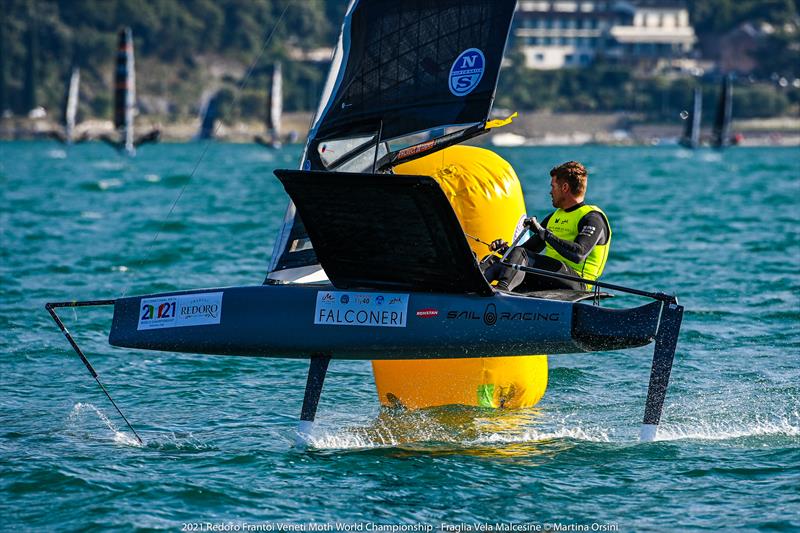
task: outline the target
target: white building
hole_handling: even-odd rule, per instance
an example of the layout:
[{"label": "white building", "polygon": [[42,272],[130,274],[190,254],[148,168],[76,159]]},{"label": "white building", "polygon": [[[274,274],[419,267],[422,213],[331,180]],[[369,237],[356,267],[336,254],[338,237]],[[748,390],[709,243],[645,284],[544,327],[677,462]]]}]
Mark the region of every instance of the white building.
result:
[{"label": "white building", "polygon": [[690,52],[696,40],[694,30],[689,24],[688,11],[683,2],[666,0],[614,1],[584,0],[522,0],[519,4],[513,36],[524,54],[527,67],[537,69],[553,69],[586,66],[599,56],[618,61],[637,61],[684,57]]}]

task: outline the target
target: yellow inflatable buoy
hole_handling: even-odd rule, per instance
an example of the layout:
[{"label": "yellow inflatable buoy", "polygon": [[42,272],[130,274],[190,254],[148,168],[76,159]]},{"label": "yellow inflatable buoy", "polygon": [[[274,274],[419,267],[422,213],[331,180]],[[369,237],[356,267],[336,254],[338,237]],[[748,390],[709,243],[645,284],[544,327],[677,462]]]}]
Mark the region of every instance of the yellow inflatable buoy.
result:
[{"label": "yellow inflatable buoy", "polygon": [[[545,393],[548,378],[547,355],[462,359],[373,361],[373,371],[379,399],[384,406],[402,405],[409,408],[421,408],[452,404],[488,407],[527,407],[535,405]],[[438,182],[448,198],[465,232],[486,242],[499,238],[511,242],[516,224],[526,210],[518,177],[509,163],[493,152],[481,148],[457,145],[393,168],[396,174],[431,176]],[[485,245],[468,239],[471,247],[479,258],[490,252]]]}]

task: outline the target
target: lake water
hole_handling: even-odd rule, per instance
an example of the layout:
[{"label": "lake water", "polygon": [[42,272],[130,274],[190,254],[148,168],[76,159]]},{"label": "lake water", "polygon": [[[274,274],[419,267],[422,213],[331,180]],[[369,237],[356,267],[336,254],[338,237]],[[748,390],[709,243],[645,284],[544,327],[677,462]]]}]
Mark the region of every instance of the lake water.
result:
[{"label": "lake water", "polygon": [[[724,529],[800,530],[800,214],[800,151],[796,148],[733,148],[723,152],[674,148],[547,147],[500,150],[520,174],[530,213],[542,217],[550,211],[548,169],[564,160],[579,159],[590,169],[589,200],[603,207],[613,223],[615,239],[605,281],[677,294],[686,311],[658,442],[637,442],[653,349],[551,357],[549,390],[538,407],[514,412],[451,408],[404,413],[380,413],[369,362],[332,361],[310,450],[303,452],[291,447],[306,378],[306,362],[129,351],[107,346],[111,308],[61,310],[61,316],[146,444],[139,446],[44,310],[44,302],[103,298],[190,288],[253,284],[262,282],[287,199],[272,169],[297,167],[299,146],[275,152],[253,145],[211,145],[195,174],[191,173],[205,147],[199,144],[145,146],[130,160],[97,143],[64,149],[52,143],[0,143],[0,332],[0,513],[3,529],[151,528],[209,530],[206,524],[238,530],[278,531],[279,524],[349,524],[364,531],[404,531],[399,525],[476,531],[476,524],[513,524],[517,532],[564,528],[620,531]],[[640,303],[623,295],[614,305]]]}]

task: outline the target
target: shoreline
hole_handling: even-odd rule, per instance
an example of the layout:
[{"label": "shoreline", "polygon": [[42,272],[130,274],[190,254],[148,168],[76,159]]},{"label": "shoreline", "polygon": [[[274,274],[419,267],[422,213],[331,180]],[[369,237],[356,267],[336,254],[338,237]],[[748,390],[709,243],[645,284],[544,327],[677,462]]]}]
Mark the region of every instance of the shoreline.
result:
[{"label": "shoreline", "polygon": [[[478,139],[476,143],[502,147],[526,146],[635,145],[671,145],[676,143],[682,132],[682,123],[653,123],[644,121],[641,117],[627,113],[598,113],[594,114],[523,112],[512,123]],[[800,146],[800,118],[789,116],[764,119],[733,120],[732,131],[742,136],[741,146]],[[50,132],[60,130],[58,124],[49,119],[30,119],[26,117],[8,117],[0,119],[0,141],[41,139],[50,137]],[[137,117],[136,129],[142,133],[158,126],[162,130],[161,142],[186,142],[194,139],[200,124],[199,119],[169,122],[157,117]],[[232,123],[219,122],[215,139],[220,142],[239,143],[253,143],[257,135],[265,135],[266,127],[259,121],[239,121]],[[284,113],[283,126],[284,135],[296,134],[296,142],[303,143],[313,115],[309,112]],[[102,135],[114,133],[112,121],[91,119],[80,123],[75,128],[75,136],[86,134],[93,140]],[[710,125],[703,130],[710,135]],[[497,117],[504,114],[496,111]]]}]

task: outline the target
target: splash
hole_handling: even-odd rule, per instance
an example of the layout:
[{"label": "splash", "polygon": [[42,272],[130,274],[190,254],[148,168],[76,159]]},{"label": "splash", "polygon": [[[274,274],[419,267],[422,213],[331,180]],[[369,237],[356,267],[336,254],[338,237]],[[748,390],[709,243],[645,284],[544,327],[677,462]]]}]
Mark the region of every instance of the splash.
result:
[{"label": "splash", "polygon": [[121,170],[126,166],[122,161],[103,160],[92,163],[92,167],[103,170]]},{"label": "splash", "polygon": [[502,444],[531,443],[543,441],[567,439],[580,441],[595,442],[612,442],[609,430],[601,428],[561,427],[556,429],[546,430],[529,429],[518,435],[510,434],[494,434],[480,439],[475,443],[482,444]]},{"label": "splash", "polygon": [[61,149],[52,149],[47,152],[47,156],[52,159],[64,159],[68,156],[67,155],[66,151]]},{"label": "splash", "polygon": [[657,441],[682,440],[706,440],[717,441],[753,437],[768,437],[772,436],[781,437],[800,437],[800,424],[797,420],[798,416],[794,419],[784,418],[776,420],[757,419],[749,423],[713,423],[701,422],[685,426],[664,424],[658,429]]},{"label": "splash", "polygon": [[705,162],[722,162],[722,155],[717,152],[707,152],[702,154],[701,159]]},{"label": "splash", "polygon": [[350,427],[316,432],[310,437],[309,446],[318,449],[344,449],[406,448],[440,450],[445,449],[496,448],[561,441],[611,442],[611,430],[599,427],[591,427],[580,423],[572,424],[565,421],[543,423],[537,410],[489,413],[474,409],[433,408],[419,411],[382,411],[376,419],[364,426]]},{"label": "splash", "polygon": [[156,436],[149,438],[147,444],[148,448],[161,451],[190,452],[203,452],[218,449],[212,445],[202,441],[194,436],[191,432],[167,432]]},{"label": "splash", "polygon": [[109,179],[102,179],[97,182],[97,185],[100,190],[107,190],[113,188],[118,188],[123,184],[122,180],[115,178],[111,178]]},{"label": "splash", "polygon": [[113,441],[116,443],[129,446],[139,447],[143,446],[136,438],[121,431],[116,427],[104,413],[91,403],[76,403],[68,417],[69,423],[77,424],[81,416],[86,412],[93,412],[100,420],[113,434]]}]

